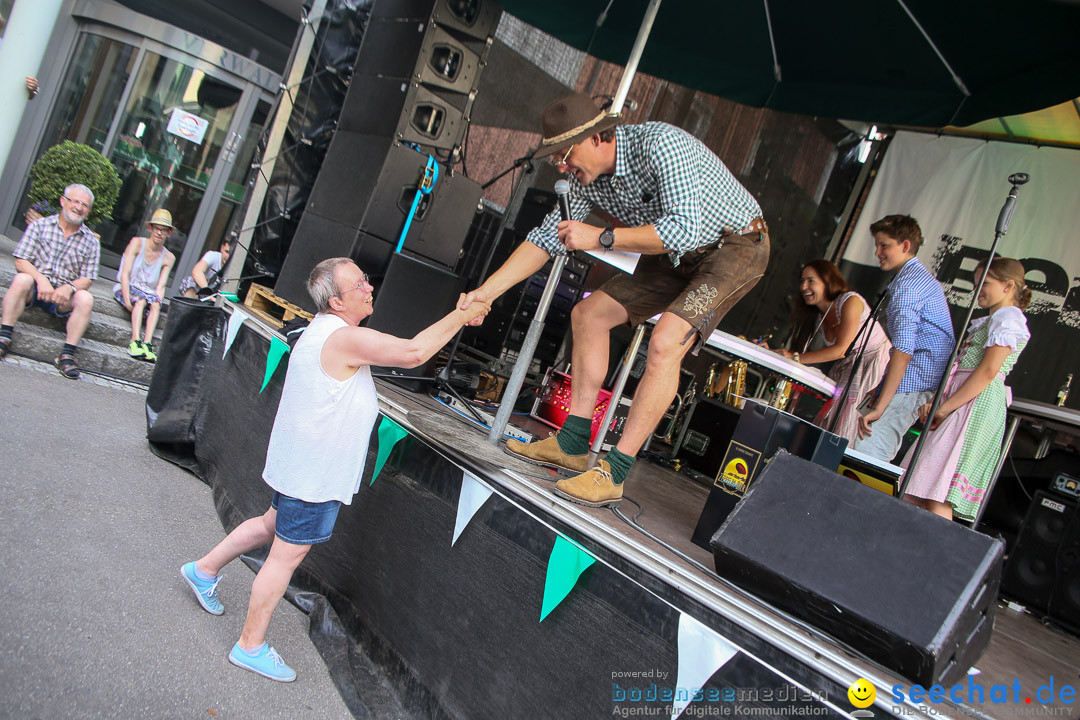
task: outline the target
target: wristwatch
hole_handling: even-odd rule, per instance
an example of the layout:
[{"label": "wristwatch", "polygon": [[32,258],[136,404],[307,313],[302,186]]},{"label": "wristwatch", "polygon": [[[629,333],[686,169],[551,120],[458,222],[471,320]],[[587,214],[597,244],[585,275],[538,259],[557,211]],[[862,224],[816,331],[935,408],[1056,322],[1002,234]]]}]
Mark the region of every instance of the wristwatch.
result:
[{"label": "wristwatch", "polygon": [[599,243],[603,249],[608,250],[612,249],[614,242],[614,226],[607,226],[601,233],[599,237]]}]

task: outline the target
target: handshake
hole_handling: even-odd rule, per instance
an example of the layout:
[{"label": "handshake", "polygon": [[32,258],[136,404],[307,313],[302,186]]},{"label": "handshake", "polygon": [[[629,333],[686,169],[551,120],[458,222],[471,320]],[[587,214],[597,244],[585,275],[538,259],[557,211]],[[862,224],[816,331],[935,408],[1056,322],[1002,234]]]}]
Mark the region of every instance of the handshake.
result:
[{"label": "handshake", "polygon": [[490,312],[492,301],[487,298],[487,294],[480,289],[460,294],[457,309],[464,314],[463,324],[469,326],[478,326],[482,324],[485,316]]}]

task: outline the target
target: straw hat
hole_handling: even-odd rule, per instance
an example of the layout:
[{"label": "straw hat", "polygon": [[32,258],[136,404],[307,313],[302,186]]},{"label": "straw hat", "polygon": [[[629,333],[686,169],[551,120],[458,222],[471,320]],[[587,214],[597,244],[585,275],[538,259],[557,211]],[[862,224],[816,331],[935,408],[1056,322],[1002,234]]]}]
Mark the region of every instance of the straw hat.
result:
[{"label": "straw hat", "polygon": [[545,107],[540,117],[543,140],[534,157],[545,157],[619,124],[622,119],[621,114],[611,114],[598,107],[590,96],[580,93],[576,93],[557,100]]},{"label": "straw hat", "polygon": [[172,221],[172,215],[167,209],[157,209],[153,214],[150,220],[146,224],[149,226],[156,225],[171,228],[175,228]]}]

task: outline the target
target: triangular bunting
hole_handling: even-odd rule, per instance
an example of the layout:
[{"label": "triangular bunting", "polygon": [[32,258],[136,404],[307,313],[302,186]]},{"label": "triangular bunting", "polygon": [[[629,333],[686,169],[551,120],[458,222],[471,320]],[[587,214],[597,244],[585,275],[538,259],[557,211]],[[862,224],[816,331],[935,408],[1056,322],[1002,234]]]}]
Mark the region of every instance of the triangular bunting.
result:
[{"label": "triangular bunting", "polygon": [[558,534],[548,562],[540,622],[544,620],[551,611],[555,609],[575,586],[582,572],[595,562],[595,558],[571,541]]},{"label": "triangular bunting", "polygon": [[238,333],[241,326],[248,316],[244,313],[235,309],[228,320],[224,351],[222,357],[226,356]]},{"label": "triangular bunting", "polygon": [[271,338],[270,347],[268,352],[263,384],[259,392],[261,394],[269,382],[279,364],[281,359],[285,353],[289,352],[289,347],[285,342],[275,337]]},{"label": "triangular bunting", "polygon": [[378,444],[376,461],[369,485],[372,485],[379,474],[394,447],[400,440],[408,435],[407,431],[387,416],[383,414],[378,431]]},{"label": "triangular bunting", "polygon": [[235,294],[231,293],[220,293],[223,297],[235,303],[239,302],[239,296]]},{"label": "triangular bunting", "polygon": [[721,636],[685,613],[680,616],[678,635],[678,666],[676,686],[678,690],[672,708],[672,720],[678,717],[689,704],[694,694],[708,681],[711,676],[737,653],[737,649]]},{"label": "triangular bunting", "polygon": [[481,483],[470,472],[464,471],[457,510],[457,517],[452,542],[452,547],[477,511],[491,495],[493,491]]}]

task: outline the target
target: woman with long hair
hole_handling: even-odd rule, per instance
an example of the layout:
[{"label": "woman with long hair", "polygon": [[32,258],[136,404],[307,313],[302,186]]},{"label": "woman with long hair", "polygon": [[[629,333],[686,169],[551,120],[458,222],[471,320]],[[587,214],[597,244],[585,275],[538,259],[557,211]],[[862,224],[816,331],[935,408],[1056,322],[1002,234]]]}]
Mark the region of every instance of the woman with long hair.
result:
[{"label": "woman with long hair", "polygon": [[[821,259],[806,262],[801,271],[799,288],[801,299],[793,311],[793,334],[787,350],[776,350],[786,357],[804,364],[816,364],[836,361],[828,375],[836,384],[836,396],[828,401],[814,420],[817,425],[828,428],[837,412],[839,416],[834,432],[853,441],[857,436],[858,413],[856,405],[880,380],[888,361],[891,345],[881,325],[875,321],[870,322],[863,334],[859,334],[870,313],[870,304],[849,286],[834,263]],[[855,376],[840,408],[840,398],[855,366],[858,352],[847,354],[853,343],[858,350],[867,331],[869,336]],[[820,333],[825,347],[810,351],[811,343]]]},{"label": "woman with long hair", "polygon": [[[1011,394],[1004,382],[1030,338],[1024,311],[1030,302],[1031,292],[1026,285],[1024,267],[1012,258],[996,257],[987,269],[984,261],[976,267],[976,279],[985,272],[984,284],[977,299],[979,306],[989,310],[988,316],[973,320],[950,375],[944,399],[934,417],[917,465],[907,471],[912,476],[903,499],[949,519],[955,515],[966,521],[972,522],[981,504],[999,458]],[[919,409],[920,419],[925,422],[932,405],[927,403]],[[910,450],[902,465],[909,466]]]}]

